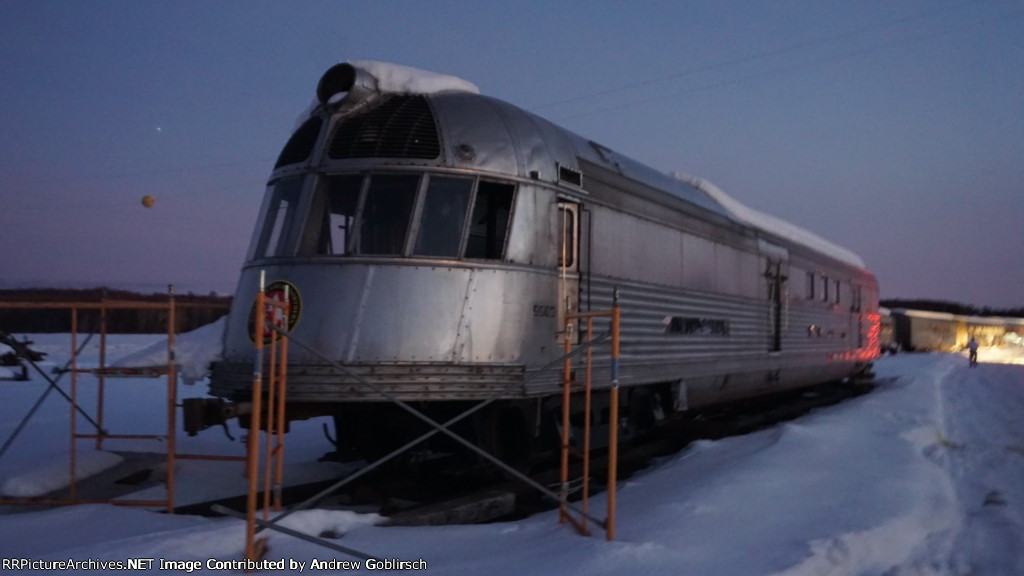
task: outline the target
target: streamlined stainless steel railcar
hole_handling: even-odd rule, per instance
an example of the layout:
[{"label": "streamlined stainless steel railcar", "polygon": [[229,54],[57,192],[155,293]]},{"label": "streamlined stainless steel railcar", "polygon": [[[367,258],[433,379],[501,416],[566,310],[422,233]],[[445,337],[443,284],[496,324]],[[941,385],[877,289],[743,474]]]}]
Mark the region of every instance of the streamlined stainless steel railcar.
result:
[{"label": "streamlined stainless steel railcar", "polygon": [[[704,181],[668,176],[506,102],[454,86],[423,90],[387,87],[395,72],[378,63],[333,66],[319,82],[317,103],[286,144],[274,168],[229,317],[222,360],[212,367],[211,393],[240,401],[251,394],[254,300],[262,270],[273,294],[290,300],[290,315],[274,320],[326,358],[344,364],[399,399],[452,405],[486,398],[498,391],[522,412],[523,429],[532,429],[536,419],[530,405],[559,404],[560,373],[537,371],[561,355],[565,311],[608,309],[616,289],[621,293],[621,380],[625,402],[652,407],[660,414],[844,378],[861,372],[877,354],[879,323],[876,280],[857,259],[828,244],[746,217]],[[292,345],[288,371],[288,405],[312,413],[346,413],[370,426],[388,413],[379,395],[331,369],[318,355]],[[598,389],[609,386],[608,345],[596,347],[594,383]]]}]

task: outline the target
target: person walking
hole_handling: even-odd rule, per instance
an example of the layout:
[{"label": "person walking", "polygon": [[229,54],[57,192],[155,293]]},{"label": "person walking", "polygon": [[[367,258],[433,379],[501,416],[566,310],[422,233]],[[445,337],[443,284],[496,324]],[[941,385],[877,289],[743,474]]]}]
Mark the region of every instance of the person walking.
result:
[{"label": "person walking", "polygon": [[978,352],[979,344],[976,338],[972,334],[972,336],[968,344],[969,354],[969,366],[973,367],[977,365],[977,356]]}]

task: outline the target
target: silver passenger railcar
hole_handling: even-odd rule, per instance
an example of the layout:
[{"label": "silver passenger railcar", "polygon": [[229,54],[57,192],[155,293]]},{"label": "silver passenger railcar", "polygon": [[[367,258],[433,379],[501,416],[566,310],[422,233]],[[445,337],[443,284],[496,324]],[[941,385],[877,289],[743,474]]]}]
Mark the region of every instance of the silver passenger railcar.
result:
[{"label": "silver passenger railcar", "polygon": [[[260,271],[266,271],[272,293],[291,302],[291,315],[277,321],[320,354],[345,365],[398,398],[442,414],[505,389],[504,401],[484,416],[502,437],[537,436],[545,415],[559,406],[560,374],[537,374],[540,367],[560,357],[564,314],[568,311],[610,308],[614,290],[620,290],[622,313],[621,383],[630,416],[638,424],[669,413],[856,375],[877,355],[879,323],[876,280],[855,256],[794,227],[742,208],[705,181],[663,174],[506,102],[479,94],[468,82],[369,61],[332,67],[320,80],[317,100],[283,149],[273,170],[229,318],[222,361],[212,367],[211,393],[230,399],[244,401],[251,391],[254,304]],[[327,366],[319,356],[293,346],[290,351],[287,395],[292,417],[332,413],[356,451],[379,451],[389,429],[401,428],[402,416],[376,394]],[[607,360],[597,360],[596,386],[608,386]],[[607,359],[608,347],[598,347],[597,356]]]}]

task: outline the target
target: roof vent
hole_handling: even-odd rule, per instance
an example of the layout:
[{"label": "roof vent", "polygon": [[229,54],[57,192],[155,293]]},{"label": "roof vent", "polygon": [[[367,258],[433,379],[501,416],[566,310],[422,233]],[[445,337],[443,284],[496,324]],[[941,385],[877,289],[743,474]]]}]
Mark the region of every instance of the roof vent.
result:
[{"label": "roof vent", "polygon": [[578,187],[582,187],[582,172],[560,164],[558,164],[559,181],[567,183]]},{"label": "roof vent", "polygon": [[396,95],[389,98],[368,112],[341,121],[335,131],[327,153],[331,159],[369,158],[410,158],[432,160],[440,157],[440,143],[434,118],[426,98],[418,95]]},{"label": "roof vent", "polygon": [[303,162],[310,157],[322,127],[323,121],[321,117],[313,117],[306,121],[293,134],[284,147],[275,165],[275,169],[285,165]]}]

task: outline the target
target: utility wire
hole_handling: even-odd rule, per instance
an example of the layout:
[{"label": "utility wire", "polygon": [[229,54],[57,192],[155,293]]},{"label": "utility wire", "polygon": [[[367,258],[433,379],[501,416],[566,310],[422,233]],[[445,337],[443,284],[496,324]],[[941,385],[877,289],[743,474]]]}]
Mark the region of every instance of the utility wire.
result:
[{"label": "utility wire", "polygon": [[863,27],[831,36],[809,40],[754,54],[750,54],[733,59],[689,69],[673,74],[625,84],[599,91],[533,106],[531,110],[538,110],[581,101],[652,85],[663,83],[690,76],[764,59],[814,46],[827,45],[875,30],[883,29],[924,19],[967,6],[976,6],[984,2],[963,2],[948,7],[898,18],[881,25]]},{"label": "utility wire", "polygon": [[[889,42],[832,56],[790,66],[782,67],[734,79],[708,84],[666,94],[618,104],[567,116],[557,116],[556,118],[563,121],[650,103],[692,93],[705,91],[742,84],[750,81],[834,62],[848,59],[868,53],[901,45],[908,44],[963,31],[970,26],[957,24],[943,30],[911,37],[905,37]],[[998,16],[999,22],[1004,22],[1024,16],[1024,11]],[[974,22],[973,26],[979,26],[986,23],[992,19],[984,19]]]}]

